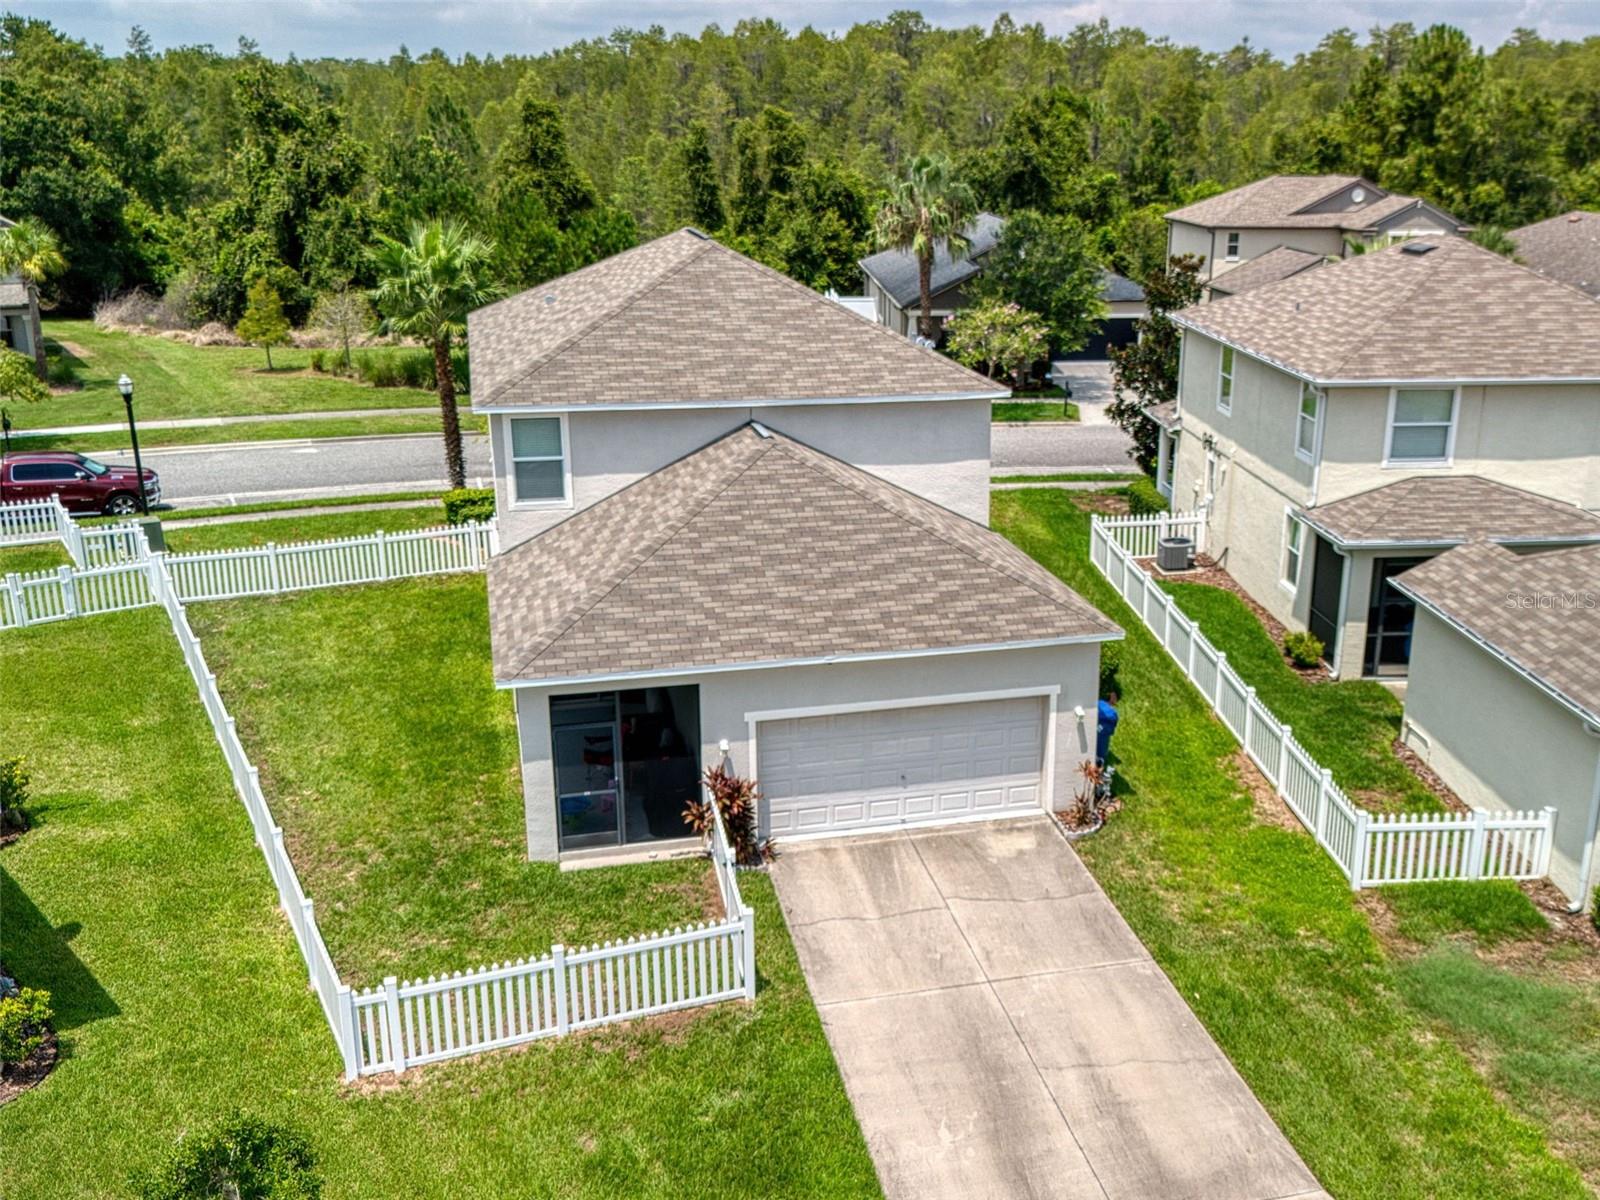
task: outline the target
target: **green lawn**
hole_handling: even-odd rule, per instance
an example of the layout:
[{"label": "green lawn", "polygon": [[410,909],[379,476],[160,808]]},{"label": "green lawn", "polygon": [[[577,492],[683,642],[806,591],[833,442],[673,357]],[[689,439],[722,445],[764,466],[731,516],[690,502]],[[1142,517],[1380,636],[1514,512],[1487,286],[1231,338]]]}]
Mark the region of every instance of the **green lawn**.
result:
[{"label": "green lawn", "polygon": [[1122,720],[1113,746],[1126,806],[1102,833],[1078,845],[1093,873],[1327,1189],[1341,1199],[1579,1197],[1587,1194],[1574,1168],[1553,1153],[1535,1120],[1516,1116],[1477,1072],[1457,1041],[1440,1035],[1434,1017],[1405,998],[1399,964],[1385,951],[1339,871],[1308,836],[1260,821],[1231,764],[1237,745],[1087,559],[1087,515],[1067,492],[1040,489],[995,493],[991,504],[995,526],[1117,620],[1128,632],[1121,664]]},{"label": "green lawn", "polygon": [[1077,405],[1070,402],[1066,403],[1064,412],[1062,399],[1051,399],[1016,401],[998,401],[993,404],[992,417],[993,422],[1006,423],[1049,421],[1076,421],[1080,418]]},{"label": "green lawn", "polygon": [[45,543],[0,547],[0,578],[9,573],[23,574],[72,565],[72,561],[59,540]]},{"label": "green lawn", "polygon": [[1004,475],[992,475],[991,483],[1003,483],[1022,484],[1068,482],[1095,482],[1114,483],[1131,482],[1143,476],[1138,472],[1096,471],[1082,471],[1040,474]]},{"label": "green lawn", "polygon": [[1438,811],[1441,803],[1394,754],[1392,744],[1400,730],[1402,703],[1379,682],[1358,680],[1309,682],[1294,671],[1255,615],[1235,594],[1209,585],[1162,582],[1162,586],[1172,593],[1180,608],[1193,619],[1248,685],[1256,687],[1259,700],[1280,719],[1292,726],[1297,739],[1353,798],[1374,811]]},{"label": "green lawn", "polygon": [[[0,1195],[61,1200],[125,1198],[128,1172],[151,1165],[177,1135],[235,1106],[297,1125],[310,1136],[326,1179],[325,1200],[495,1197],[878,1196],[878,1185],[765,875],[741,881],[757,912],[759,999],[433,1067],[352,1089],[342,1085],[338,1057],[163,613],[147,610],[0,634],[0,746],[25,752],[34,773],[38,827],[0,853],[4,914],[0,955],[24,983],[53,990],[64,1057],[45,1083],[0,1110]],[[462,838],[486,867],[485,891],[521,875],[528,890],[513,897],[531,950],[558,927],[600,926],[612,898],[601,884],[536,883],[519,859],[518,813],[473,772],[504,779],[505,704],[496,697],[475,706],[488,726],[430,751],[471,765],[424,777],[402,767],[419,743],[401,745],[381,819],[404,823],[425,782],[466,786],[451,802],[425,801],[446,818],[433,840],[444,864],[413,863],[414,913],[472,908],[509,938],[509,921],[483,913],[471,880],[451,873],[452,846]],[[120,689],[82,691],[84,663],[137,664],[137,705]],[[461,666],[407,655],[428,689],[461,679]],[[388,846],[382,829],[352,849],[349,874],[383,876],[386,866],[359,854]],[[463,718],[422,714],[439,734],[464,735]],[[340,655],[368,644],[366,630],[345,628]],[[361,758],[362,747],[321,737],[341,759]],[[534,912],[533,895],[584,911]],[[339,928],[315,882],[324,928]],[[238,615],[215,609],[212,624],[229,625]]]},{"label": "green lawn", "polygon": [[[263,545],[269,541],[277,543],[347,537],[369,534],[377,531],[396,532],[435,527],[446,524],[442,506],[429,505],[425,507],[323,513],[245,521],[233,521],[164,530],[169,552],[179,553]],[[176,520],[186,515],[180,510],[171,515]]]},{"label": "green lawn", "polygon": [[314,500],[292,500],[265,501],[242,504],[166,511],[162,514],[172,519],[254,514],[312,507],[325,509],[394,501],[439,501],[443,493],[432,491],[374,494],[353,494],[345,496],[321,497]]},{"label": "green lawn", "polygon": [[346,379],[311,373],[309,367],[311,351],[285,348],[273,352],[274,371],[266,371],[264,352],[253,348],[196,347],[154,336],[101,332],[89,320],[49,320],[44,323],[45,336],[61,345],[73,362],[82,389],[53,396],[48,402],[12,410],[17,426],[37,428],[119,421],[126,415],[115,381],[125,372],[134,380],[136,412],[143,419],[430,406],[437,402],[431,392],[402,388],[378,389]]},{"label": "green lawn", "polygon": [[[291,419],[221,425],[159,429],[139,426],[140,449],[147,451],[158,448],[240,442],[398,434],[436,433],[442,428],[437,411],[420,410],[412,415],[359,415],[317,420]],[[67,449],[89,454],[125,451],[131,443],[125,428],[115,433],[64,434],[22,438],[13,443],[17,449],[36,451]],[[464,434],[481,433],[487,429],[487,419],[463,412],[459,421]]]}]

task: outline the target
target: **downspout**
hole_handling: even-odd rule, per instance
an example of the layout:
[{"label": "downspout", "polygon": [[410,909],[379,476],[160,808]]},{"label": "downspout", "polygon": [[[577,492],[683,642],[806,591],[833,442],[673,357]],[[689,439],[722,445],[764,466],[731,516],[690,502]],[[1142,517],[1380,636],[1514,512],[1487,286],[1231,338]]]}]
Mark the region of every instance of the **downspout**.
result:
[{"label": "downspout", "polygon": [[1353,559],[1349,554],[1330,541],[1329,544],[1342,561],[1338,619],[1330,673],[1330,677],[1334,679],[1341,678],[1343,648],[1348,622],[1348,602],[1351,573],[1353,569]]},{"label": "downspout", "polygon": [[[1569,907],[1569,913],[1578,913],[1583,910],[1594,889],[1594,852],[1597,835],[1600,835],[1600,751],[1597,751],[1595,778],[1591,794],[1585,838],[1578,874],[1578,896]],[[1586,721],[1582,726],[1584,732],[1600,740],[1600,728]]]}]

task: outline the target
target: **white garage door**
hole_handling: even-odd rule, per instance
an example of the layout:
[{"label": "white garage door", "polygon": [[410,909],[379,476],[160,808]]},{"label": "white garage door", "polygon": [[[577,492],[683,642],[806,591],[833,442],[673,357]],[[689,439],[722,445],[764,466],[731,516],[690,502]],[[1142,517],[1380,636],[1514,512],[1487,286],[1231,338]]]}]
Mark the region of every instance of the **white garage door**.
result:
[{"label": "white garage door", "polygon": [[757,729],[757,776],[767,811],[768,832],[779,836],[927,822],[1014,812],[1038,812],[1041,794],[1046,702],[1039,696],[1004,700],[879,710],[761,722]]}]

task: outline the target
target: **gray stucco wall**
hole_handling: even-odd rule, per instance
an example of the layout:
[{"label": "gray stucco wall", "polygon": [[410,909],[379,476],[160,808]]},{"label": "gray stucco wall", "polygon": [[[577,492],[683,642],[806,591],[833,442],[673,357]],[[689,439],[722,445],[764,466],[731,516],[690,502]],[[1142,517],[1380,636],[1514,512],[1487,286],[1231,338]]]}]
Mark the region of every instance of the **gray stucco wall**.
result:
[{"label": "gray stucco wall", "polygon": [[[1077,765],[1093,753],[1099,665],[1099,644],[1086,644],[822,665],[694,674],[649,680],[649,685],[695,684],[700,688],[701,764],[708,765],[720,759],[719,740],[727,738],[735,771],[748,776],[753,758],[747,714],[785,709],[927,698],[931,704],[948,697],[1021,688],[1060,687],[1053,741],[1053,807],[1060,807],[1072,795]],[[552,860],[558,856],[554,777],[550,754],[549,697],[609,689],[610,683],[591,686],[525,687],[515,691],[522,760],[528,854],[532,860]],[[1073,711],[1080,704],[1087,718],[1080,724]]]},{"label": "gray stucco wall", "polygon": [[1468,805],[1491,810],[1537,810],[1549,805],[1558,809],[1550,878],[1572,900],[1585,899],[1578,876],[1600,762],[1600,738],[1585,734],[1580,718],[1426,610],[1419,610],[1415,624],[1403,738]]},{"label": "gray stucco wall", "polygon": [[569,413],[567,423],[571,478],[571,504],[521,506],[513,503],[508,446],[508,415],[491,414],[490,427],[501,549],[507,550],[753,419],[983,524],[988,523],[991,404],[986,400],[951,401],[705,409],[685,408]]}]

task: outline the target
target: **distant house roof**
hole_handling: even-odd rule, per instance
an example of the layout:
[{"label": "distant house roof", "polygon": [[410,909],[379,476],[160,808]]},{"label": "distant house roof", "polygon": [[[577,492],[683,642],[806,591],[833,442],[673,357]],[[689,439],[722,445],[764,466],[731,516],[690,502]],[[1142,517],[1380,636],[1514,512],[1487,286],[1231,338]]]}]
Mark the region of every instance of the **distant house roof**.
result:
[{"label": "distant house roof", "polygon": [[1311,525],[1342,547],[1381,546],[1447,546],[1481,539],[1509,543],[1555,543],[1600,542],[1600,517],[1578,507],[1479,476],[1414,476],[1305,510],[1302,514]]},{"label": "distant house roof", "polygon": [[[931,291],[934,295],[967,281],[982,270],[981,258],[994,248],[1004,227],[1004,219],[992,213],[985,212],[978,215],[964,232],[969,244],[962,258],[952,258],[947,245],[937,244],[931,276]],[[884,250],[860,260],[859,265],[903,310],[920,303],[920,273],[916,257],[907,250]]]},{"label": "distant house roof", "polygon": [[743,426],[490,561],[489,580],[494,677],[504,683],[793,664],[1118,637],[1118,628],[1043,567],[999,535],[922,498],[783,436],[752,424]]},{"label": "distant house roof", "polygon": [[1108,303],[1141,303],[1146,299],[1144,289],[1138,283],[1114,271],[1105,270],[1101,271],[1101,298]]},{"label": "distant house roof", "polygon": [[19,280],[0,280],[0,308],[9,309],[27,309],[29,305],[28,291],[26,284]]},{"label": "distant house roof", "polygon": [[1009,394],[990,380],[906,339],[789,278],[686,228],[475,311],[468,319],[475,411],[547,406],[564,408],[688,404],[729,406],[838,400],[991,397]]},{"label": "distant house roof", "polygon": [[1600,300],[1600,212],[1574,211],[1511,231],[1508,235],[1515,245],[1518,258],[1535,271],[1574,287]]},{"label": "distant house roof", "polygon": [[[1415,197],[1392,194],[1357,175],[1273,175],[1166,213],[1167,219],[1212,228],[1322,228],[1360,232],[1371,229],[1406,209],[1424,203]],[[1359,188],[1363,195],[1361,202],[1350,199],[1341,204],[1332,202],[1340,193]]]},{"label": "distant house roof", "polygon": [[1143,412],[1156,424],[1162,428],[1170,431],[1181,427],[1181,415],[1176,401],[1170,400],[1152,404],[1144,408]]},{"label": "distant house roof", "polygon": [[1210,281],[1208,287],[1213,296],[1236,295],[1266,284],[1289,278],[1305,270],[1324,264],[1327,260],[1326,256],[1285,246],[1279,246],[1237,267],[1227,270]]},{"label": "distant house roof", "polygon": [[1600,380],[1600,307],[1574,288],[1552,281],[1462,238],[1446,237],[1431,241],[1415,240],[1339,261],[1236,295],[1185,308],[1172,316],[1179,326],[1236,346],[1264,360],[1320,383],[1534,380]]},{"label": "distant house roof", "polygon": [[1394,578],[1392,582],[1424,607],[1477,642],[1587,720],[1600,724],[1600,604],[1594,602],[1600,574],[1600,545],[1520,555],[1491,543],[1475,542],[1444,553]]}]

